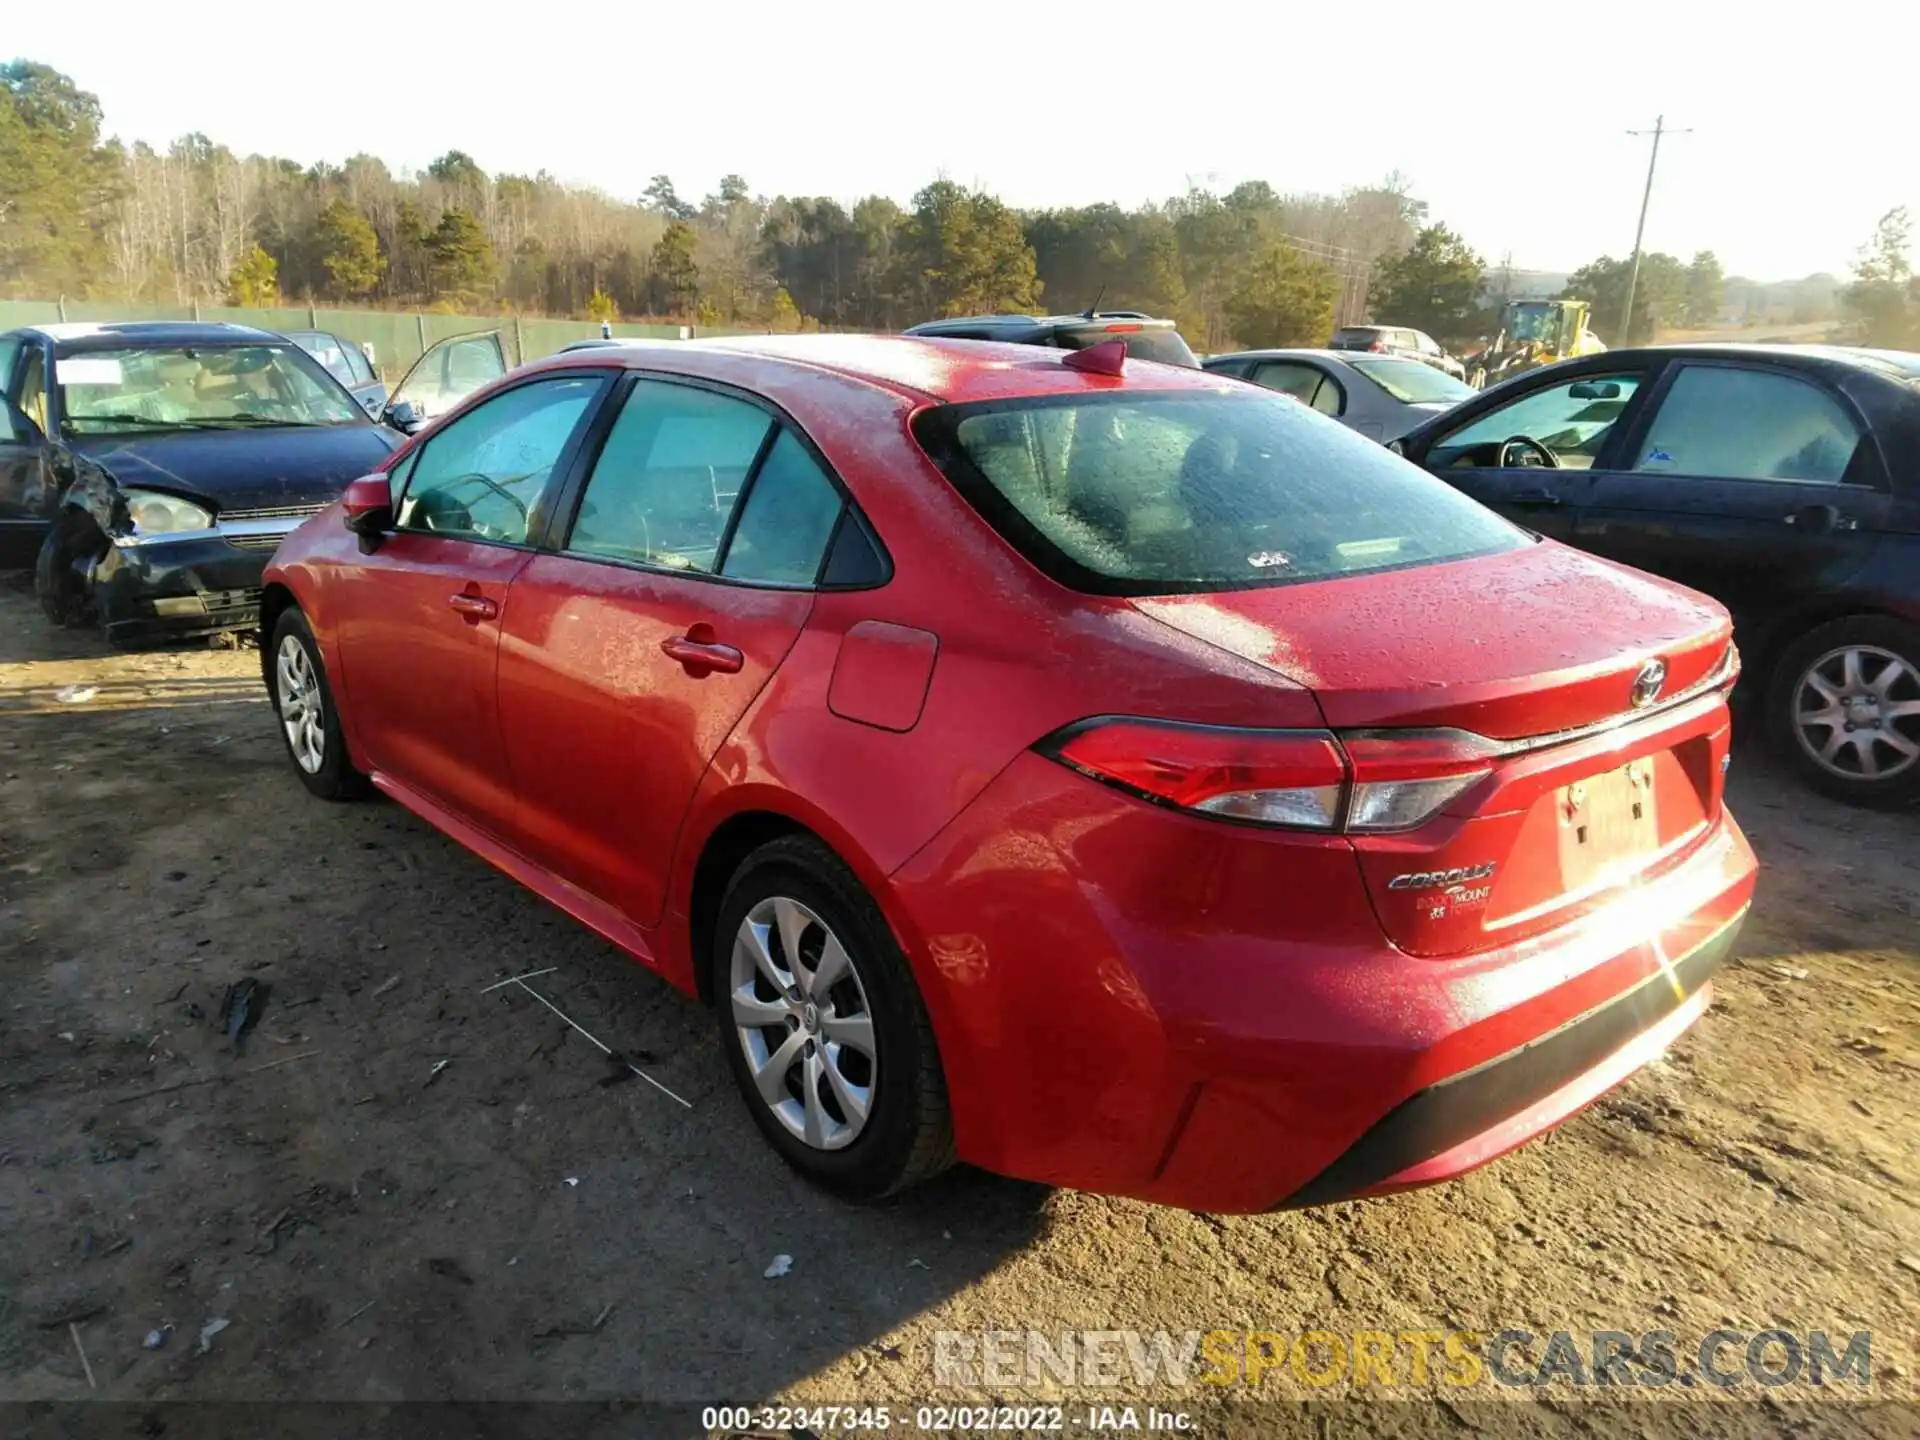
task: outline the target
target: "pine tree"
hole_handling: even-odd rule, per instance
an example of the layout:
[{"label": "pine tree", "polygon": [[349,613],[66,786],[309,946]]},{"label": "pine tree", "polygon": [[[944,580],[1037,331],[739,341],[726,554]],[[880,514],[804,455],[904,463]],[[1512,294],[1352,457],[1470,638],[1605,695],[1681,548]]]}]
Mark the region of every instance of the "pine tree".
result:
[{"label": "pine tree", "polygon": [[227,278],[227,300],[230,305],[253,308],[271,307],[278,303],[277,262],[262,248],[255,243],[235,266]]},{"label": "pine tree", "polygon": [[1331,269],[1283,243],[1274,243],[1250,265],[1225,300],[1224,312],[1236,342],[1246,348],[1298,346],[1323,343],[1332,326],[1334,308],[1339,292],[1339,279]]},{"label": "pine tree", "polygon": [[328,277],[328,293],[335,298],[358,299],[373,293],[386,273],[387,261],[380,248],[378,236],[370,222],[345,199],[334,199],[321,214],[317,228],[320,262]]},{"label": "pine tree", "polygon": [[685,316],[694,310],[699,293],[699,272],[694,260],[695,235],[687,223],[677,219],[669,222],[664,233],[651,252],[651,292],[654,311],[660,315]]},{"label": "pine tree", "polygon": [[484,232],[472,213],[460,207],[451,207],[443,213],[438,224],[427,240],[432,287],[436,299],[470,302],[490,290],[495,270],[495,256]]}]

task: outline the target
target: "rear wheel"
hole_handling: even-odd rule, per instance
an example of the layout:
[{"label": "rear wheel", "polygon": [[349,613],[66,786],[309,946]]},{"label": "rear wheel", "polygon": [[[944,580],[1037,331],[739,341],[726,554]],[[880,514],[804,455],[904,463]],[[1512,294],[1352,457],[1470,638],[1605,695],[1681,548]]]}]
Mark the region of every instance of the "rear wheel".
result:
[{"label": "rear wheel", "polygon": [[318,646],[301,611],[290,607],[277,619],[272,638],[271,691],[274,708],[289,755],[303,784],[315,795],[328,800],[356,799],[368,793],[368,781],[351,763]]},{"label": "rear wheel", "polygon": [[1920,799],[1920,630],[1888,617],[1859,615],[1817,627],[1785,653],[1776,669],[1768,698],[1769,730],[1775,744],[1815,789],[1845,802],[1881,808],[1903,807]]},{"label": "rear wheel", "polygon": [[787,837],[761,848],[740,865],[722,903],[710,962],[721,1045],[757,1127],[788,1163],[821,1186],[850,1199],[878,1199],[928,1178],[953,1161],[947,1094],[931,1027],[907,962],[875,904],[836,855],[811,837]]}]

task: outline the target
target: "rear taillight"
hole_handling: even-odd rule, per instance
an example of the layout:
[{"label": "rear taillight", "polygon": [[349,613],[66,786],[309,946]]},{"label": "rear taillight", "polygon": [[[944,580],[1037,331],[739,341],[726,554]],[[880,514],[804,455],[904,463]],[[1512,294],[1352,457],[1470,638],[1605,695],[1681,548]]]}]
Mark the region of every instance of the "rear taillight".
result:
[{"label": "rear taillight", "polygon": [[1344,828],[1351,831],[1376,832],[1408,829],[1426,820],[1489,773],[1492,761],[1502,750],[1496,743],[1463,731],[1350,732],[1340,738],[1351,767],[1352,791]]},{"label": "rear taillight", "polygon": [[1460,732],[1364,732],[1341,738],[1329,731],[1253,730],[1134,719],[1100,719],[1070,727],[1038,745],[1039,751],[1094,779],[1154,802],[1212,817],[1269,826],[1335,831],[1374,832],[1410,829],[1425,821],[1487,774],[1498,745]]}]

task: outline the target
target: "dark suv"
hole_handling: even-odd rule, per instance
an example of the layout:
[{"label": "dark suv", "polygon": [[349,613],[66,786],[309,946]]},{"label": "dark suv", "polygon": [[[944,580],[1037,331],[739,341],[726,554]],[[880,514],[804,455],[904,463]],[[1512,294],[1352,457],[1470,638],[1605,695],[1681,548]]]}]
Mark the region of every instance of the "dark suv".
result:
[{"label": "dark suv", "polygon": [[927,322],[907,329],[906,334],[920,337],[983,340],[1037,345],[1077,351],[1113,339],[1125,340],[1129,357],[1198,369],[1199,362],[1171,320],[1156,319],[1136,311],[1088,312],[1075,315],[1041,316],[1014,314],[965,317]]}]

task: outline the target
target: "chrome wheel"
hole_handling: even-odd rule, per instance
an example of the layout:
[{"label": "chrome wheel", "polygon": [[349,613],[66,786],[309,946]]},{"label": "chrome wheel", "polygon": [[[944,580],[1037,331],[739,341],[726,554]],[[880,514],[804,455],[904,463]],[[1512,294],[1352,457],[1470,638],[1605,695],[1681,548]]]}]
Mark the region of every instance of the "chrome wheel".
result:
[{"label": "chrome wheel", "polygon": [[276,696],[280,718],[293,759],[309,775],[318,774],[325,762],[325,712],[316,670],[305,647],[294,634],[283,637],[276,658]]},{"label": "chrome wheel", "polygon": [[1826,652],[1807,669],[1795,687],[1792,718],[1795,736],[1807,754],[1825,771],[1848,780],[1885,781],[1906,771],[1920,759],[1920,674],[1910,662],[1892,651],[1872,645],[1851,645]]},{"label": "chrome wheel", "polygon": [[806,1145],[823,1150],[842,1149],[858,1137],[871,1114],[876,1094],[877,1069],[873,1019],[861,979],[848,952],[816,913],[796,900],[773,895],[750,908],[736,933],[728,975],[732,1018],[757,1095],[781,1124]]}]

